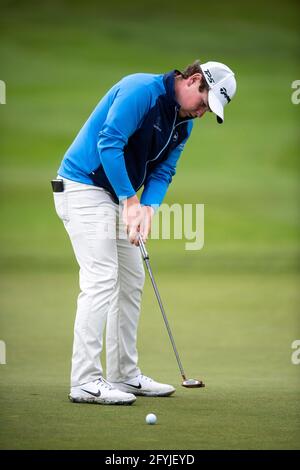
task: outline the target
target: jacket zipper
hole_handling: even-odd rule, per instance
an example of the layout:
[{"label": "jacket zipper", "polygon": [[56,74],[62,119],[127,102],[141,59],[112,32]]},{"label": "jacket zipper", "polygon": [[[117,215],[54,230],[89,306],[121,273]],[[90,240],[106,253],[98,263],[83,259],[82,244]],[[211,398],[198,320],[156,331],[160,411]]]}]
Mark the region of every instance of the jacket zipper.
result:
[{"label": "jacket zipper", "polygon": [[175,115],[171,132],[169,137],[165,145],[161,150],[156,157],[146,162],[144,175],[141,183],[138,187],[136,191],[137,191],[140,189],[144,182],[146,175],[147,171],[147,167],[148,163],[155,161],[161,154],[170,142],[173,132],[176,126],[181,123],[179,123],[176,125],[175,124],[178,112],[178,110],[176,106],[175,109]]},{"label": "jacket zipper", "polygon": [[191,121],[189,120],[184,120],[186,121],[182,121],[174,126],[174,128],[175,128],[180,125],[184,123]]}]

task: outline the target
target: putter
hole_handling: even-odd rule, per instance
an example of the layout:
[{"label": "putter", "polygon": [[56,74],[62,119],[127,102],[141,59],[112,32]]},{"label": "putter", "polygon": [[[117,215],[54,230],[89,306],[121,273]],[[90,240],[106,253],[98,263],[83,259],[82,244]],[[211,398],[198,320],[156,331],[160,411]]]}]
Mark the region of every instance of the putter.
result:
[{"label": "putter", "polygon": [[181,375],[183,379],[182,386],[188,388],[194,388],[205,387],[205,384],[201,380],[191,379],[187,379],[180,359],[169,324],[161,299],[156,283],[154,279],[149,260],[149,256],[145,247],[145,245],[139,233],[138,235],[139,243],[141,254],[145,263],[153,286],[159,305],[169,336],[176,358],[180,371]]}]

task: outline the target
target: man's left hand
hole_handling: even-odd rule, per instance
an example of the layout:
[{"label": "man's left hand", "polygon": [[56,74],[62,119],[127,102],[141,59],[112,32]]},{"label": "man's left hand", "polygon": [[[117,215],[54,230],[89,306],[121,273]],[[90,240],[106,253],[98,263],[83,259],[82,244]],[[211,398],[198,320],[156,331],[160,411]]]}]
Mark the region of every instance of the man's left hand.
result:
[{"label": "man's left hand", "polygon": [[[154,209],[150,206],[142,206],[143,216],[142,221],[140,224],[139,228],[139,232],[141,236],[144,243],[146,242],[151,230],[152,218],[153,220],[154,213]],[[138,247],[138,240],[137,239],[135,243]]]}]

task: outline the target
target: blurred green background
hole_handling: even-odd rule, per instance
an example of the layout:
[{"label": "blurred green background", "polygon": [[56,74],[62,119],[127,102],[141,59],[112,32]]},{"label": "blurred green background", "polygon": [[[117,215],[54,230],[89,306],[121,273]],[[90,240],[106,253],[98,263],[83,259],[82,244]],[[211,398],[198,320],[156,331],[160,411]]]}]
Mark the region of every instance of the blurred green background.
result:
[{"label": "blurred green background", "polygon": [[[0,79],[6,82],[6,105],[0,105],[1,217],[0,247],[1,261],[0,339],[6,342],[8,364],[0,366],[1,388],[1,413],[0,448],[6,449],[299,449],[300,408],[299,397],[300,367],[291,363],[292,341],[300,338],[299,303],[299,106],[291,104],[292,82],[300,78],[299,55],[299,3],[295,1],[249,1],[183,2],[141,1],[6,1],[0,0]],[[77,266],[66,234],[54,210],[50,183],[67,148],[103,94],[124,75],[137,72],[163,73],[175,68],[182,69],[197,58],[224,62],[236,71],[238,93],[226,111],[226,122],[220,127],[211,114],[196,122],[166,199],[170,203],[205,203],[205,247],[199,251],[185,251],[185,240],[150,240],[148,246],[154,271],[187,375],[206,379],[207,389],[191,391],[179,388],[180,376],[150,283],[146,281],[139,335],[140,365],[144,373],[156,379],[178,385],[177,393],[170,399],[140,399],[130,408],[73,405],[67,401],[74,317],[78,290]],[[144,416],[153,411],[159,417],[157,426],[146,426]]]}]

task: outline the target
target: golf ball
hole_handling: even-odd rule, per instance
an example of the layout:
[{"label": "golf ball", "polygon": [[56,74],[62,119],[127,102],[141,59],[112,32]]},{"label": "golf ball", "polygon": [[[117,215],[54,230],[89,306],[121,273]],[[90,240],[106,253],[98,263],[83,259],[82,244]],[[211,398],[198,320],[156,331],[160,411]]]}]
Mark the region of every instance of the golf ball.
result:
[{"label": "golf ball", "polygon": [[146,423],[152,425],[156,424],[157,420],[157,418],[155,414],[151,413],[146,416]]}]

